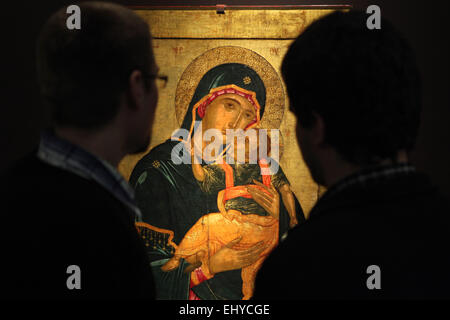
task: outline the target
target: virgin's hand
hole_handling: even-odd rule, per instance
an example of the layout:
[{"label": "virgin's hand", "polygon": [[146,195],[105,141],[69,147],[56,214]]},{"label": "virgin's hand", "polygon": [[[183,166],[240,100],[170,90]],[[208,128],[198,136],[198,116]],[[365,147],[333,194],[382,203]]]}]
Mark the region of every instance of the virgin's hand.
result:
[{"label": "virgin's hand", "polygon": [[265,189],[268,193],[265,192],[257,188],[250,185],[247,188],[248,192],[252,195],[253,199],[271,215],[274,219],[279,219],[280,203],[280,197],[278,192],[272,184],[271,184],[270,188],[259,182],[260,181],[253,180],[255,184]]},{"label": "virgin's hand", "polygon": [[257,261],[260,255],[266,248],[263,242],[259,242],[253,247],[249,249],[245,250],[238,250],[231,248],[242,240],[242,236],[231,241],[226,245],[217,251],[210,259],[209,269],[212,274],[215,274],[220,272],[234,270],[243,268],[252,264]]}]

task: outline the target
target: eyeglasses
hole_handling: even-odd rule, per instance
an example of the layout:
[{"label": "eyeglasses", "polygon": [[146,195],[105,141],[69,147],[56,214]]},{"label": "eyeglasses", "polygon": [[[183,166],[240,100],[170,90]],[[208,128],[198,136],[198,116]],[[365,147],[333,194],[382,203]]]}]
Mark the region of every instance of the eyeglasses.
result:
[{"label": "eyeglasses", "polygon": [[151,74],[144,74],[144,76],[150,79],[155,79],[157,80],[157,84],[158,88],[162,89],[166,87],[168,81],[168,77],[167,75]]}]

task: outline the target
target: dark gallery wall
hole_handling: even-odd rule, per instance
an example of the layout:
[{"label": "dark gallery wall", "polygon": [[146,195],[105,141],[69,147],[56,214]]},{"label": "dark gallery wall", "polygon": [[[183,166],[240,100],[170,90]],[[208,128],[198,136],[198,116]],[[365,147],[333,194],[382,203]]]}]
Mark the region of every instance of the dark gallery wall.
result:
[{"label": "dark gallery wall", "polygon": [[[195,0],[178,1],[164,0],[154,1],[136,0],[126,1],[116,1],[128,5],[214,5],[218,3],[233,5],[322,4],[351,4],[356,8],[364,10],[369,4],[376,4],[381,7],[382,15],[391,20],[410,42],[415,50],[423,81],[423,109],[421,129],[416,148],[411,159],[419,170],[427,172],[446,195],[450,197],[450,64],[449,32],[450,1],[386,1],[329,1],[260,0],[222,1]],[[40,102],[35,72],[35,41],[40,28],[53,11],[65,5],[72,4],[76,1],[64,1],[46,0],[44,1],[10,1],[1,7],[1,54],[2,58],[1,79],[0,138],[0,171],[6,170],[16,160],[34,148],[38,140],[40,129],[47,121]]]}]

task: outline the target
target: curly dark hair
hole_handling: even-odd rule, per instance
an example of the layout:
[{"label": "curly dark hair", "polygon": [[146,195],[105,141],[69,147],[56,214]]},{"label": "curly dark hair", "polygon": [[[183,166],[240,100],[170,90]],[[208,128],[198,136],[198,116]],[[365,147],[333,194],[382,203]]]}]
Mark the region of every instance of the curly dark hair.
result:
[{"label": "curly dark hair", "polygon": [[[47,21],[40,34],[37,43],[37,63],[38,79],[44,102],[49,108],[54,124],[90,129],[103,126],[113,119],[118,110],[120,95],[126,91],[128,87],[129,76],[133,70],[139,70],[149,75],[153,58],[151,43],[151,37],[147,23],[131,10],[115,4],[103,2],[84,2],[79,4],[81,12],[81,30],[69,30],[66,26],[67,15],[65,7],[58,11]],[[150,81],[145,77],[146,88],[150,88]]]},{"label": "curly dark hair", "polygon": [[369,14],[353,11],[348,13],[335,12],[311,24],[291,45],[282,63],[282,71],[291,103],[290,109],[298,116],[298,124],[308,129],[314,122],[314,111],[323,118],[325,125],[325,142],[334,148],[346,160],[354,164],[363,165],[373,164],[384,159],[394,159],[399,150],[410,151],[414,146],[419,127],[421,106],[420,84],[419,73],[412,50],[405,40],[388,21],[382,18],[381,29],[368,30],[366,23]]}]

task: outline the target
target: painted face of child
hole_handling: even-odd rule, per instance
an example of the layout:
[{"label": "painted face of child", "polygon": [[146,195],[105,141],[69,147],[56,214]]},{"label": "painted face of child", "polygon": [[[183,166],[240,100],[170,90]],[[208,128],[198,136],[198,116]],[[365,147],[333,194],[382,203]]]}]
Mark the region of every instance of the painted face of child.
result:
[{"label": "painted face of child", "polygon": [[[234,160],[236,161],[243,162],[242,159],[239,159],[239,154],[244,155],[245,163],[249,163],[256,164],[260,159],[260,148],[262,147],[261,143],[263,142],[260,138],[260,133],[258,129],[252,127],[253,134],[251,134],[248,130],[245,135],[241,137],[240,141],[235,137],[234,144]],[[262,151],[266,155],[270,155],[271,141],[269,136],[267,136],[264,142],[266,145],[266,149]]]}]

